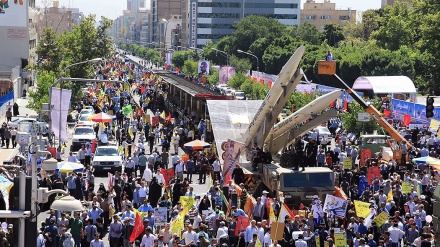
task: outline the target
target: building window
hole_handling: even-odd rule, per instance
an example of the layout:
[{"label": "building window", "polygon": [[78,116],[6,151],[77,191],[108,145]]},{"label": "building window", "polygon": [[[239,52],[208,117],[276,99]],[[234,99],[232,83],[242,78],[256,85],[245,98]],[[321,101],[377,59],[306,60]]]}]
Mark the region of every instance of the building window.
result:
[{"label": "building window", "polygon": [[304,19],[307,20],[316,20],[316,15],[312,15],[308,16],[304,16]]},{"label": "building window", "polygon": [[240,16],[240,14],[236,13],[198,13],[197,16],[199,18],[239,18]]},{"label": "building window", "polygon": [[331,16],[321,16],[320,19],[323,20],[330,20],[331,18]]},{"label": "building window", "polygon": [[197,28],[203,28],[220,29],[233,29],[233,25],[231,24],[209,24],[199,23],[201,24],[197,24]]},{"label": "building window", "polygon": [[348,16],[339,16],[339,20],[350,20],[350,17]]}]

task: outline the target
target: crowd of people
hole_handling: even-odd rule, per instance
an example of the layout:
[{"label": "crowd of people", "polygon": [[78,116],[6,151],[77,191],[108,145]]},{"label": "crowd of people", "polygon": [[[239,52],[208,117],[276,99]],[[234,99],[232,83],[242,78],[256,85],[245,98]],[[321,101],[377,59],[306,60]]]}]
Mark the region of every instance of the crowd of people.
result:
[{"label": "crowd of people", "polygon": [[[337,138],[335,147],[320,145],[320,139],[312,134],[306,145],[301,139],[289,149],[289,165],[297,168],[308,166],[325,166],[333,169],[337,183],[343,193],[337,195],[347,203],[343,216],[335,216],[325,210],[326,205],[320,202],[325,198],[316,198],[311,205],[304,205],[295,209],[284,203],[283,199],[265,191],[255,198],[248,191],[243,170],[238,164],[233,171],[230,181],[225,181],[219,159],[212,149],[198,151],[186,150],[187,156],[178,155],[184,143],[197,139],[205,139],[210,130],[204,120],[194,112],[167,109],[167,103],[173,104],[173,95],[168,95],[169,85],[146,66],[141,66],[124,60],[123,56],[116,56],[99,65],[95,71],[96,78],[109,79],[109,83],[104,83],[93,88],[78,105],[79,109],[91,105],[97,112],[102,111],[116,116],[116,120],[97,129],[97,140],[106,139],[121,147],[124,160],[124,170],[109,177],[109,183],[96,185],[93,167],[85,160],[88,152],[84,150],[84,158],[78,159],[86,166],[82,173],[71,172],[64,178],[44,178],[41,185],[55,188],[56,183],[86,203],[84,211],[73,213],[52,211],[42,224],[36,246],[104,246],[103,238],[107,238],[111,247],[127,246],[210,247],[220,246],[263,247],[293,246],[302,247],[347,246],[364,247],[412,245],[418,247],[434,245],[433,208],[433,198],[439,173],[430,166],[412,164],[412,158],[426,154],[427,147],[436,151],[438,146],[428,144],[430,139],[417,138],[413,142],[417,148],[408,150],[410,158],[400,165],[395,161],[383,162],[379,156],[366,160],[364,165],[359,164],[359,150],[342,132]],[[273,160],[270,153],[255,146],[253,160],[255,170],[258,163],[268,163]],[[198,184],[208,184],[206,193],[194,193],[195,178],[194,173],[198,173]],[[360,215],[359,202],[368,203],[368,215]],[[274,237],[272,231],[282,223],[282,238]],[[84,149],[93,152],[97,142],[84,145]],[[341,162],[347,157],[352,159],[352,166],[348,168]],[[65,157],[60,153],[60,159],[75,160],[75,153]],[[386,222],[376,220],[382,212],[386,215]],[[377,167],[379,174],[370,172],[372,167]],[[150,119],[144,118],[150,110],[152,114]],[[112,82],[115,78],[126,83]],[[105,94],[96,93],[102,90]]]}]

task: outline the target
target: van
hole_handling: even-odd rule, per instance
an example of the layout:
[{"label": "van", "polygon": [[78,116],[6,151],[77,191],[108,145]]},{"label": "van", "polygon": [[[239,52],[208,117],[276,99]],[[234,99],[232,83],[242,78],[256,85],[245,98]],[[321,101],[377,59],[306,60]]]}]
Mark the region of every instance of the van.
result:
[{"label": "van", "polygon": [[240,100],[246,100],[246,97],[244,92],[240,90],[238,90],[234,92],[233,95],[235,99]]}]

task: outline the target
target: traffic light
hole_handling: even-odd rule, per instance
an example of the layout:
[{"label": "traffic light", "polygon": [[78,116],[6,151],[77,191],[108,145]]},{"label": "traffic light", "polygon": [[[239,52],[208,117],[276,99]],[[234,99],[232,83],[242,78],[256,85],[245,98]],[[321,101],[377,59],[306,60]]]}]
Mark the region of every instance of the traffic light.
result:
[{"label": "traffic light", "polygon": [[433,117],[434,115],[434,98],[429,96],[428,96],[426,100],[426,117],[429,118]]}]

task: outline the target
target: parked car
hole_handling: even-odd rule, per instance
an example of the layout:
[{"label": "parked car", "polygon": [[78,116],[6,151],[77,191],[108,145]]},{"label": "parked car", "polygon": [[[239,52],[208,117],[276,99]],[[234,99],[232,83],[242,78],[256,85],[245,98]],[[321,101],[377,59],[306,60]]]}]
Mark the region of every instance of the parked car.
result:
[{"label": "parked car", "polygon": [[98,172],[102,171],[107,172],[122,172],[122,165],[123,163],[121,155],[118,146],[98,146],[95,151],[94,157],[93,158],[92,165],[95,171]]},{"label": "parked car", "polygon": [[328,128],[324,126],[317,126],[313,131],[309,131],[307,138],[311,138],[312,135],[315,130],[318,134],[318,138],[321,144],[327,145],[331,144],[332,135]]},{"label": "parked car", "polygon": [[72,138],[72,141],[71,150],[76,151],[80,149],[82,145],[86,144],[88,142],[92,143],[96,136],[93,127],[87,126],[76,126],[74,130]]}]

